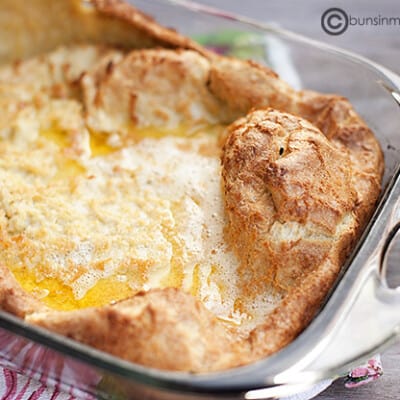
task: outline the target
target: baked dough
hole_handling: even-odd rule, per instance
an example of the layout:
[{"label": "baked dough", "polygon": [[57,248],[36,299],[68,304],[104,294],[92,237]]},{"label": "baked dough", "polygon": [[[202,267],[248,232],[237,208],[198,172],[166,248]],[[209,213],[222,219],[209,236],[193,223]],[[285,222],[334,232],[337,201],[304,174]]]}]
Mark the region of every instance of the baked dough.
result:
[{"label": "baked dough", "polygon": [[[39,129],[46,129],[49,121],[57,121],[72,143],[70,158],[86,157],[89,130],[100,132],[103,138],[123,147],[135,141],[131,134],[133,127],[159,126],[174,129],[180,125],[231,124],[220,137],[220,147],[200,151],[221,152],[224,203],[227,222],[225,236],[240,263],[239,270],[241,294],[250,297],[272,293],[278,301],[264,319],[248,332],[218,318],[189,293],[176,288],[152,289],[111,304],[72,311],[57,311],[45,305],[39,298],[24,291],[4,261],[11,257],[3,248],[0,269],[0,307],[30,322],[134,362],[161,369],[197,372],[207,372],[239,366],[259,359],[277,351],[295,338],[314,316],[333,284],[344,262],[372,212],[379,195],[383,166],[382,152],[374,136],[346,99],[342,97],[292,89],[271,70],[255,63],[215,55],[173,31],[163,28],[132,7],[118,0],[84,2],[61,0],[54,2],[35,0],[28,3],[9,0],[0,12],[1,61],[5,62],[37,55],[58,48],[54,52],[3,67],[0,72],[1,131],[3,139],[24,145],[32,140],[31,131],[23,128],[28,115],[33,115]],[[1,231],[3,242],[9,240],[12,204],[2,199]],[[24,240],[24,222],[17,211],[12,226]],[[74,118],[62,118],[65,109]],[[31,22],[28,29],[22,22],[28,18]]]},{"label": "baked dough", "polygon": [[228,237],[241,260],[242,283],[254,290],[254,286],[268,284],[277,286],[285,292],[299,283],[309,271],[315,270],[327,257],[334,241],[357,227],[353,214],[356,198],[356,194],[351,181],[351,167],[348,155],[337,148],[313,125],[304,119],[272,109],[264,109],[252,112],[229,127],[222,157],[222,169],[226,209],[229,220]]}]

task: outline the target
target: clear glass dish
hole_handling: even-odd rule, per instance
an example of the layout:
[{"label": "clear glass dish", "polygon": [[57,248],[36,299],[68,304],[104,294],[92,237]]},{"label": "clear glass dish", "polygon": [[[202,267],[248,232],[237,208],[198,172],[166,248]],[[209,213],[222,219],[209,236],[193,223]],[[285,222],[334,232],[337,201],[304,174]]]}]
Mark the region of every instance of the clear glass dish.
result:
[{"label": "clear glass dish", "polygon": [[[352,364],[368,356],[397,337],[400,317],[396,317],[400,301],[398,291],[388,289],[384,284],[381,249],[386,250],[397,227],[397,200],[400,195],[399,175],[400,145],[400,78],[390,71],[359,56],[301,37],[296,34],[178,0],[133,0],[133,5],[155,17],[161,24],[174,27],[184,34],[207,42],[207,46],[219,48],[223,39],[236,56],[253,57],[270,66],[294,85],[323,92],[333,92],[347,97],[379,138],[385,157],[384,191],[377,209],[357,247],[350,257],[334,289],[319,314],[305,331],[291,344],[276,354],[251,365],[223,372],[198,375],[160,371],[133,364],[97,350],[28,324],[4,312],[0,312],[0,356],[3,366],[10,368],[62,389],[74,388],[74,394],[93,394],[101,397],[186,399],[203,397],[256,398],[278,397],[299,391],[326,377],[331,378],[344,371]],[[343,338],[359,324],[361,329],[376,328],[374,312],[383,315],[379,331],[364,341],[355,335],[343,343]],[[366,305],[369,316],[359,312],[361,302]],[[342,348],[341,356],[337,356],[338,345]]]}]

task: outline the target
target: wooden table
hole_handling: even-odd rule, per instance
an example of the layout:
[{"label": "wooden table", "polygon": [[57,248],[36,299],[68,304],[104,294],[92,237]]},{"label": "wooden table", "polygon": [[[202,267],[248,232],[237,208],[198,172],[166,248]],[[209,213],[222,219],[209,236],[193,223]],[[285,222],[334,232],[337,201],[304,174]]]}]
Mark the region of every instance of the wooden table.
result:
[{"label": "wooden table", "polygon": [[[400,26],[349,26],[345,33],[335,36],[326,34],[321,27],[321,16],[325,10],[333,6],[342,8],[348,13],[355,16],[395,16],[400,17],[400,0],[385,0],[377,2],[362,0],[354,0],[350,2],[339,0],[334,2],[317,0],[298,1],[294,0],[198,0],[198,2],[245,15],[259,20],[277,23],[285,28],[305,35],[358,53],[386,66],[400,74]],[[382,354],[382,360],[384,368],[384,376],[378,380],[365,386],[350,390],[345,388],[341,379],[337,381],[323,393],[316,397],[316,400],[376,400],[400,400],[400,343],[393,346]],[[400,261],[400,250],[394,258]]]}]

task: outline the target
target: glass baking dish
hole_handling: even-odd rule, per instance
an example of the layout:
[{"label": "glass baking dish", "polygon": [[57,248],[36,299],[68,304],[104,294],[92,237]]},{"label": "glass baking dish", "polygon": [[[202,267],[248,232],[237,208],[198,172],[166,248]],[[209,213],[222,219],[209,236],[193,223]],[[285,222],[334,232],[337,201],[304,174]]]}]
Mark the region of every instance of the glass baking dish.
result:
[{"label": "glass baking dish", "polygon": [[235,55],[247,57],[252,56],[273,68],[293,85],[323,92],[333,92],[347,97],[373,130],[380,141],[385,157],[384,189],[375,213],[358,244],[349,258],[329,297],[314,320],[296,340],[279,352],[254,364],[222,372],[196,375],[188,373],[165,372],[133,364],[53,333],[29,325],[9,314],[0,311],[0,355],[2,366],[15,370],[78,396],[95,396],[107,398],[155,398],[160,399],[183,398],[275,398],[298,392],[324,378],[333,378],[351,366],[389,344],[398,337],[400,330],[400,293],[386,284],[385,254],[398,229],[400,188],[399,166],[400,154],[400,78],[392,72],[359,56],[301,37],[296,34],[180,0],[133,0],[133,5],[155,17],[161,24],[174,27],[185,34],[206,42],[209,47],[221,48],[221,37]]}]

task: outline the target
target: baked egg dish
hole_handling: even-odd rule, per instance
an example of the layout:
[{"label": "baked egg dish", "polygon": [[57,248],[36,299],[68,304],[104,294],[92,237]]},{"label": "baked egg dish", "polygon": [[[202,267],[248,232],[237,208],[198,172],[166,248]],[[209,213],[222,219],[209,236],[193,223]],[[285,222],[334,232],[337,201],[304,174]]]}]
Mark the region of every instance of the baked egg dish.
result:
[{"label": "baked egg dish", "polygon": [[[221,186],[219,136],[224,126],[212,119],[190,123],[170,121],[168,113],[149,105],[153,114],[132,127],[113,128],[108,132],[97,130],[103,123],[95,121],[94,129],[85,119],[82,105],[58,75],[70,65],[73,59],[103,64],[109,68],[114,59],[122,59],[122,53],[99,47],[79,46],[61,48],[47,55],[21,63],[17,68],[4,68],[1,72],[4,84],[11,85],[16,93],[15,99],[8,99],[3,120],[11,121],[2,131],[1,151],[2,157],[1,179],[3,243],[2,252],[3,260],[26,291],[41,299],[47,306],[59,310],[70,310],[93,306],[100,306],[132,296],[142,290],[169,287],[180,288],[200,299],[221,318],[236,324],[257,319],[255,309],[268,307],[268,298],[245,305],[245,297],[239,294],[235,273],[239,263],[225,241],[223,232],[225,224]],[[91,88],[91,72],[73,64],[69,82],[81,79],[85,89]],[[164,57],[177,58],[174,53],[150,52],[139,54],[149,62]],[[141,90],[137,99],[147,101],[146,94]],[[195,55],[188,52],[185,57],[196,60]],[[61,97],[51,91],[65,91]],[[24,100],[22,111],[15,111]],[[173,90],[172,84],[165,94]]]},{"label": "baked egg dish", "polygon": [[[31,35],[7,24],[2,36],[15,29],[16,48],[4,49],[0,71],[0,307],[32,323],[128,360],[155,368],[195,372],[208,372],[239,366],[272,354],[293,340],[307,325],[321,305],[372,212],[379,194],[383,167],[382,152],[373,134],[345,97],[292,88],[266,67],[255,63],[214,54],[189,39],[163,27],[133,7],[119,0],[61,1],[51,7],[45,0],[35,0],[29,7],[49,17],[47,38],[33,23]],[[14,19],[23,21],[31,10],[10,1],[7,6]],[[60,14],[68,23],[59,24]]]}]

